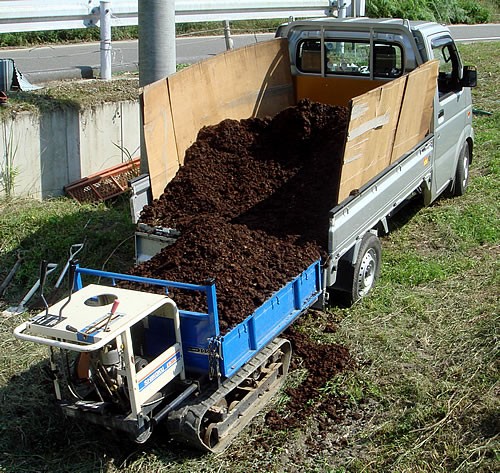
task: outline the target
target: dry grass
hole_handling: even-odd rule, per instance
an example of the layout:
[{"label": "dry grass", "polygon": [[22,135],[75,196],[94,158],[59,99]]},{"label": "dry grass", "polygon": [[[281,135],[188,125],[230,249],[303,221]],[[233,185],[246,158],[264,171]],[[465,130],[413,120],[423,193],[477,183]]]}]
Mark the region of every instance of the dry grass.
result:
[{"label": "dry grass", "polygon": [[129,74],[115,78],[110,81],[104,81],[99,79],[71,80],[47,83],[44,88],[28,92],[21,91],[14,93],[9,93],[9,99],[8,106],[0,108],[0,117],[26,111],[40,113],[61,109],[70,108],[80,109],[93,107],[107,102],[130,101],[137,101],[140,93],[138,77],[136,74]]}]

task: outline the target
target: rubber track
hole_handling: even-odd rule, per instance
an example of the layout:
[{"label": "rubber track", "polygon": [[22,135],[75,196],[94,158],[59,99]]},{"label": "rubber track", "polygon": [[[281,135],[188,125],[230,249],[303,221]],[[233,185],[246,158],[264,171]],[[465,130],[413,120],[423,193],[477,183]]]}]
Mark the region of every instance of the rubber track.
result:
[{"label": "rubber track", "polygon": [[[253,418],[267,403],[270,399],[282,386],[287,374],[291,355],[291,347],[288,340],[277,338],[268,345],[239,370],[232,378],[225,380],[217,390],[211,390],[196,398],[191,399],[189,403],[170,413],[167,422],[169,433],[172,437],[200,450],[212,452],[219,452],[227,448],[230,442]],[[265,365],[268,359],[282,347],[284,354],[283,361],[283,375],[280,376],[262,392],[258,392],[257,398],[258,402],[253,403],[245,409],[242,416],[236,416],[236,420],[218,444],[212,447],[205,444],[201,437],[201,428],[204,417],[211,407],[216,405],[250,376],[256,370]]]}]

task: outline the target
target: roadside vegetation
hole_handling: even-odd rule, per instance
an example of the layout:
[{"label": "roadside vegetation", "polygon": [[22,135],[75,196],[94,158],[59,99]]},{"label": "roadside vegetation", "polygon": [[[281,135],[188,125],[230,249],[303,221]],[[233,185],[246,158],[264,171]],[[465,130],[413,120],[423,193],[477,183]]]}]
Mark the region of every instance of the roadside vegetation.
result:
[{"label": "roadside vegetation", "polygon": [[104,81],[100,79],[53,81],[47,84],[42,88],[31,91],[21,91],[9,92],[9,100],[6,106],[0,107],[0,118],[11,115],[15,119],[15,114],[20,112],[43,113],[57,110],[90,108],[103,103],[123,101],[138,101],[140,92],[138,73],[127,73],[113,77],[113,81]]},{"label": "roadside vegetation", "polygon": [[[370,296],[350,309],[335,308],[327,313],[311,312],[301,320],[297,327],[319,343],[339,343],[347,347],[356,361],[356,368],[332,379],[324,386],[318,386],[318,392],[337,396],[345,406],[342,422],[324,424],[324,418],[312,416],[302,427],[288,430],[270,430],[261,413],[223,455],[204,455],[184,449],[169,441],[160,428],[146,445],[130,444],[106,431],[64,419],[53,402],[52,385],[45,373],[47,352],[43,347],[15,340],[11,332],[28,314],[0,315],[0,471],[21,473],[44,472],[246,472],[250,471],[289,472],[493,472],[499,470],[499,400],[498,367],[500,226],[499,196],[500,162],[500,109],[498,101],[500,62],[498,42],[459,45],[465,63],[479,67],[479,86],[474,90],[476,143],[469,190],[462,198],[442,198],[427,209],[413,203],[392,220],[392,232],[383,239],[383,264],[380,281]],[[72,244],[86,242],[78,258],[83,266],[125,272],[133,263],[133,233],[127,199],[121,198],[105,204],[81,205],[70,199],[62,198],[45,201],[0,200],[0,281],[3,281],[19,256],[24,260],[0,302],[0,311],[18,303],[37,279],[40,259],[59,264],[61,271]],[[289,381],[299,386],[305,375],[299,359]],[[287,416],[286,398],[275,400],[280,414]],[[50,295],[58,270],[48,278],[47,291]]]},{"label": "roadside vegetation", "polygon": [[[427,20],[450,24],[473,24],[499,21],[500,6],[497,0],[367,0],[366,5],[366,15],[372,17],[397,17],[418,20]],[[30,32],[10,33],[0,33],[0,47],[25,47],[44,44],[99,41],[99,27],[81,29]],[[230,26],[233,34],[265,32],[274,32],[279,24],[288,19],[284,18],[272,20],[251,20],[231,21]],[[191,35],[224,35],[224,28],[222,22],[201,22],[199,23],[182,23],[176,25],[176,36]],[[116,27],[112,29],[112,41],[138,39],[138,26],[130,27]]]}]

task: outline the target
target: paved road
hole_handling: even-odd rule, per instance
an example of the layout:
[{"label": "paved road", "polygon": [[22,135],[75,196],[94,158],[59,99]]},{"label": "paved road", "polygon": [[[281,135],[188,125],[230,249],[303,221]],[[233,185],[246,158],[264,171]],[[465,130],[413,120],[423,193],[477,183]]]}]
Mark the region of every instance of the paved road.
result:
[{"label": "paved road", "polygon": [[[55,46],[46,46],[26,49],[0,50],[0,57],[14,59],[19,70],[33,83],[40,83],[50,80],[98,76],[100,60],[99,43],[82,44]],[[193,63],[225,50],[225,39],[221,36],[211,36],[209,37],[194,37],[178,38],[176,44],[177,63]],[[500,40],[500,24],[451,26],[450,29],[454,38],[458,41],[483,41]],[[113,72],[136,71],[138,64],[138,52],[137,41],[122,41],[113,43],[113,60],[112,64]],[[272,34],[255,34],[250,35],[233,35],[234,47],[239,47],[272,38]]]},{"label": "paved road", "polygon": [[[31,83],[36,83],[67,78],[87,78],[99,75],[100,55],[100,43],[91,43],[54,46],[45,46],[23,49],[0,50],[0,57],[14,59],[16,66]],[[207,37],[194,37],[178,38],[176,42],[176,55],[178,64],[187,63],[191,64],[224,51],[226,49],[224,36],[209,36]],[[112,72],[138,71],[138,41],[118,41],[112,43]],[[234,35],[233,39],[235,48],[272,38],[273,34],[261,34],[257,35]]]}]

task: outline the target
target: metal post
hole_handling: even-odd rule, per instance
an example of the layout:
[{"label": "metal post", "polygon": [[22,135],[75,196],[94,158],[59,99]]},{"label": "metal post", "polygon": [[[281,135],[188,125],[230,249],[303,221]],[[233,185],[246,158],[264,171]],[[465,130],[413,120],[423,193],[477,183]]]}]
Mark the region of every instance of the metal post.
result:
[{"label": "metal post", "polygon": [[366,0],[356,0],[357,8],[357,15],[360,17],[364,17],[366,13]]},{"label": "metal post", "polygon": [[336,3],[338,3],[338,18],[351,17],[361,17],[365,16],[366,0],[340,0]]},{"label": "metal post", "polygon": [[346,18],[348,11],[347,13],[348,8],[352,5],[350,0],[338,0],[337,4],[338,12],[338,18]]},{"label": "metal post", "polygon": [[175,72],[176,68],[175,41],[175,0],[139,0],[138,5],[139,37],[139,78],[140,86],[144,86],[163,78]]},{"label": "metal post", "polygon": [[[176,72],[175,31],[175,0],[139,0],[138,5],[139,47],[139,85],[143,87]],[[142,174],[148,174],[147,153],[143,131],[143,118],[140,114],[141,157],[140,170]]]},{"label": "metal post", "polygon": [[100,77],[104,80],[110,80],[112,73],[112,57],[111,50],[112,52],[111,37],[111,19],[110,0],[102,0],[100,3],[100,64],[101,72]]},{"label": "metal post", "polygon": [[224,26],[224,33],[226,46],[226,50],[232,50],[234,46],[234,43],[231,34],[229,20],[224,20],[223,24]]}]

